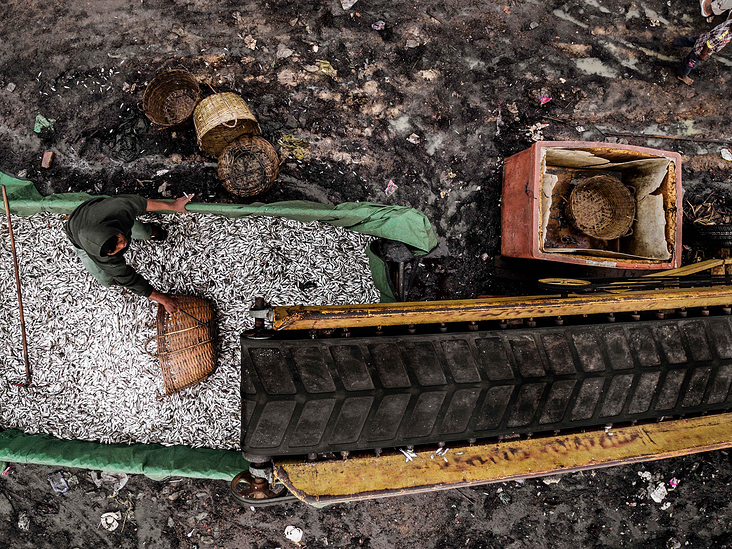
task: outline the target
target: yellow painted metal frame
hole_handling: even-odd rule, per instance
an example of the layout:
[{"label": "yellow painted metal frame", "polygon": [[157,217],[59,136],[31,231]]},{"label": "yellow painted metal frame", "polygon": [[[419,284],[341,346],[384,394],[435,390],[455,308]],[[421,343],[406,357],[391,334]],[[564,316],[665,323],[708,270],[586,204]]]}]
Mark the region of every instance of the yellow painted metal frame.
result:
[{"label": "yellow painted metal frame", "polygon": [[560,296],[528,296],[465,300],[386,303],[367,305],[312,306],[285,306],[273,308],[273,329],[278,330],[302,330],[461,322],[565,316],[588,314],[614,313],[682,308],[722,306],[732,304],[732,286],[715,286],[687,289],[669,289],[654,291],[628,291],[621,294],[596,294]]},{"label": "yellow painted metal frame", "polygon": [[695,418],[624,427],[616,429],[591,431],[582,433],[452,448],[442,457],[434,451],[421,451],[409,462],[402,453],[319,462],[282,461],[275,464],[275,476],[297,497],[308,504],[319,505],[418,493],[521,479],[667,458],[732,447],[732,412]]}]

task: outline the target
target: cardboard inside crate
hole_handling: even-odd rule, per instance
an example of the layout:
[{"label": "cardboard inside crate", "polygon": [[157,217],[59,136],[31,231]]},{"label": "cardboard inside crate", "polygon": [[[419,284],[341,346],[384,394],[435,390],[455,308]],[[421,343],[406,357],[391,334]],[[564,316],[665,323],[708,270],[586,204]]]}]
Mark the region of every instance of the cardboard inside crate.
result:
[{"label": "cardboard inside crate", "polygon": [[[667,157],[631,150],[621,150],[601,147],[583,148],[548,147],[542,150],[541,169],[542,190],[540,204],[540,239],[542,252],[568,254],[580,256],[624,259],[653,263],[667,261],[672,258],[675,243],[674,238],[676,231],[676,186],[675,163]],[[625,185],[635,190],[636,214],[631,230],[632,234],[617,239],[605,241],[587,236],[571,225],[564,212],[566,202],[574,185],[595,175],[608,175],[619,178]]]}]

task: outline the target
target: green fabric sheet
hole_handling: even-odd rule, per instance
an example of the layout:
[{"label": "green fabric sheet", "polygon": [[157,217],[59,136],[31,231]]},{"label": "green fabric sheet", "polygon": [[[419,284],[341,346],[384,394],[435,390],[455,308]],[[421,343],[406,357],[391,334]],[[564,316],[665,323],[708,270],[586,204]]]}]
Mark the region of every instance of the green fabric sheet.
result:
[{"label": "green fabric sheet", "polygon": [[240,472],[247,470],[249,465],[239,452],[180,446],[166,446],[151,444],[103,444],[73,440],[64,440],[45,435],[29,435],[17,430],[0,431],[0,461],[78,468],[130,474],[142,474],[155,480],[171,477],[185,477],[231,481]]},{"label": "green fabric sheet", "polygon": [[[391,206],[365,202],[361,203],[345,203],[334,206],[305,201],[285,201],[268,204],[261,203],[243,204],[208,204],[190,203],[187,207],[188,211],[206,214],[215,214],[231,217],[241,217],[250,215],[283,217],[303,222],[319,221],[369,235],[402,242],[409,246],[416,255],[423,255],[430,252],[437,244],[435,233],[427,217],[416,209],[400,206]],[[83,193],[64,193],[42,196],[31,181],[17,179],[0,172],[0,183],[6,186],[12,214],[31,215],[41,212],[49,212],[65,214],[71,213],[78,205],[93,196]],[[394,302],[394,296],[387,282],[384,264],[374,253],[368,250],[369,262],[375,285],[380,292],[382,302]]]},{"label": "green fabric sheet", "polygon": [[[183,446],[104,444],[90,442],[61,440],[50,436],[25,434],[19,431],[7,430],[0,433],[0,461],[92,469],[133,474],[143,474],[155,480],[172,476],[230,480],[238,473],[248,468],[248,464],[238,452],[207,449],[196,449]],[[269,204],[255,203],[247,205],[231,204],[189,204],[187,209],[192,212],[238,217],[253,215],[284,217],[302,222],[319,221],[369,235],[403,242],[412,248],[416,255],[426,254],[436,246],[437,242],[434,231],[425,215],[411,208],[365,203],[346,203],[334,206],[304,201],[289,201]],[[31,181],[17,179],[0,172],[0,183],[6,187],[12,214],[31,215],[42,212],[67,214],[92,196],[85,193],[66,193],[42,196]],[[388,284],[384,263],[370,250],[366,251],[376,287],[381,291],[381,301],[395,301]]]}]

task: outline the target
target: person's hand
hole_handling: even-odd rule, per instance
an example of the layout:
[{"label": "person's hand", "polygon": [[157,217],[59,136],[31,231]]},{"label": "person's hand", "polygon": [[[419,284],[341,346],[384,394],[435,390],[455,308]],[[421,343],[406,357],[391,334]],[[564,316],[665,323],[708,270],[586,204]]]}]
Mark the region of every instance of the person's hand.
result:
[{"label": "person's hand", "polygon": [[706,60],[710,52],[710,51],[709,47],[705,44],[703,49],[698,58],[702,61]]},{"label": "person's hand", "polygon": [[180,197],[173,202],[171,206],[172,210],[180,213],[184,213],[186,211],[185,206],[194,198],[195,194],[188,195],[186,193],[184,196]]},{"label": "person's hand", "polygon": [[177,299],[173,296],[166,294],[161,293],[157,291],[153,291],[149,297],[151,300],[155,301],[164,306],[167,313],[172,314],[178,311],[179,307]]}]

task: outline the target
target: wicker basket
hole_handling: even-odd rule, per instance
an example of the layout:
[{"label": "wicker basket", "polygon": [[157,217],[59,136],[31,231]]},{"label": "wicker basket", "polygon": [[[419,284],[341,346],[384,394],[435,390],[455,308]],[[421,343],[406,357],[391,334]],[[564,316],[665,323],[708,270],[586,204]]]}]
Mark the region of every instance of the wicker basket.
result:
[{"label": "wicker basket", "polygon": [[213,156],[218,157],[226,147],[243,134],[260,134],[261,130],[255,117],[245,101],[239,95],[229,92],[212,95],[203,99],[195,109],[193,116],[199,145],[203,151]]},{"label": "wicker basket", "polygon": [[[212,304],[205,299],[186,296],[176,296],[181,310],[171,315],[167,313],[163,305],[159,305],[157,316],[157,336],[149,339],[145,347],[149,355],[159,358],[166,393],[157,398],[168,396],[198,383],[213,373],[216,365],[215,336],[215,328]],[[157,338],[157,351],[155,355],[147,350],[149,343]]]},{"label": "wicker basket", "polygon": [[565,208],[565,214],[573,225],[581,232],[592,237],[605,240],[611,240],[632,234],[632,228],[636,211],[636,205],[633,195],[634,189],[627,187],[617,178],[605,175],[594,176],[575,186],[570,195],[569,200]]},{"label": "wicker basket", "polygon": [[272,186],[279,173],[279,156],[273,145],[263,138],[258,136],[242,136],[223,151],[218,160],[218,175],[227,191],[238,196],[245,197],[253,196],[268,191]]},{"label": "wicker basket", "polygon": [[190,73],[184,70],[177,69],[164,72],[157,75],[146,88],[143,98],[143,109],[147,117],[154,123],[162,127],[169,127],[182,124],[190,118],[201,97],[200,89],[196,78]]}]

